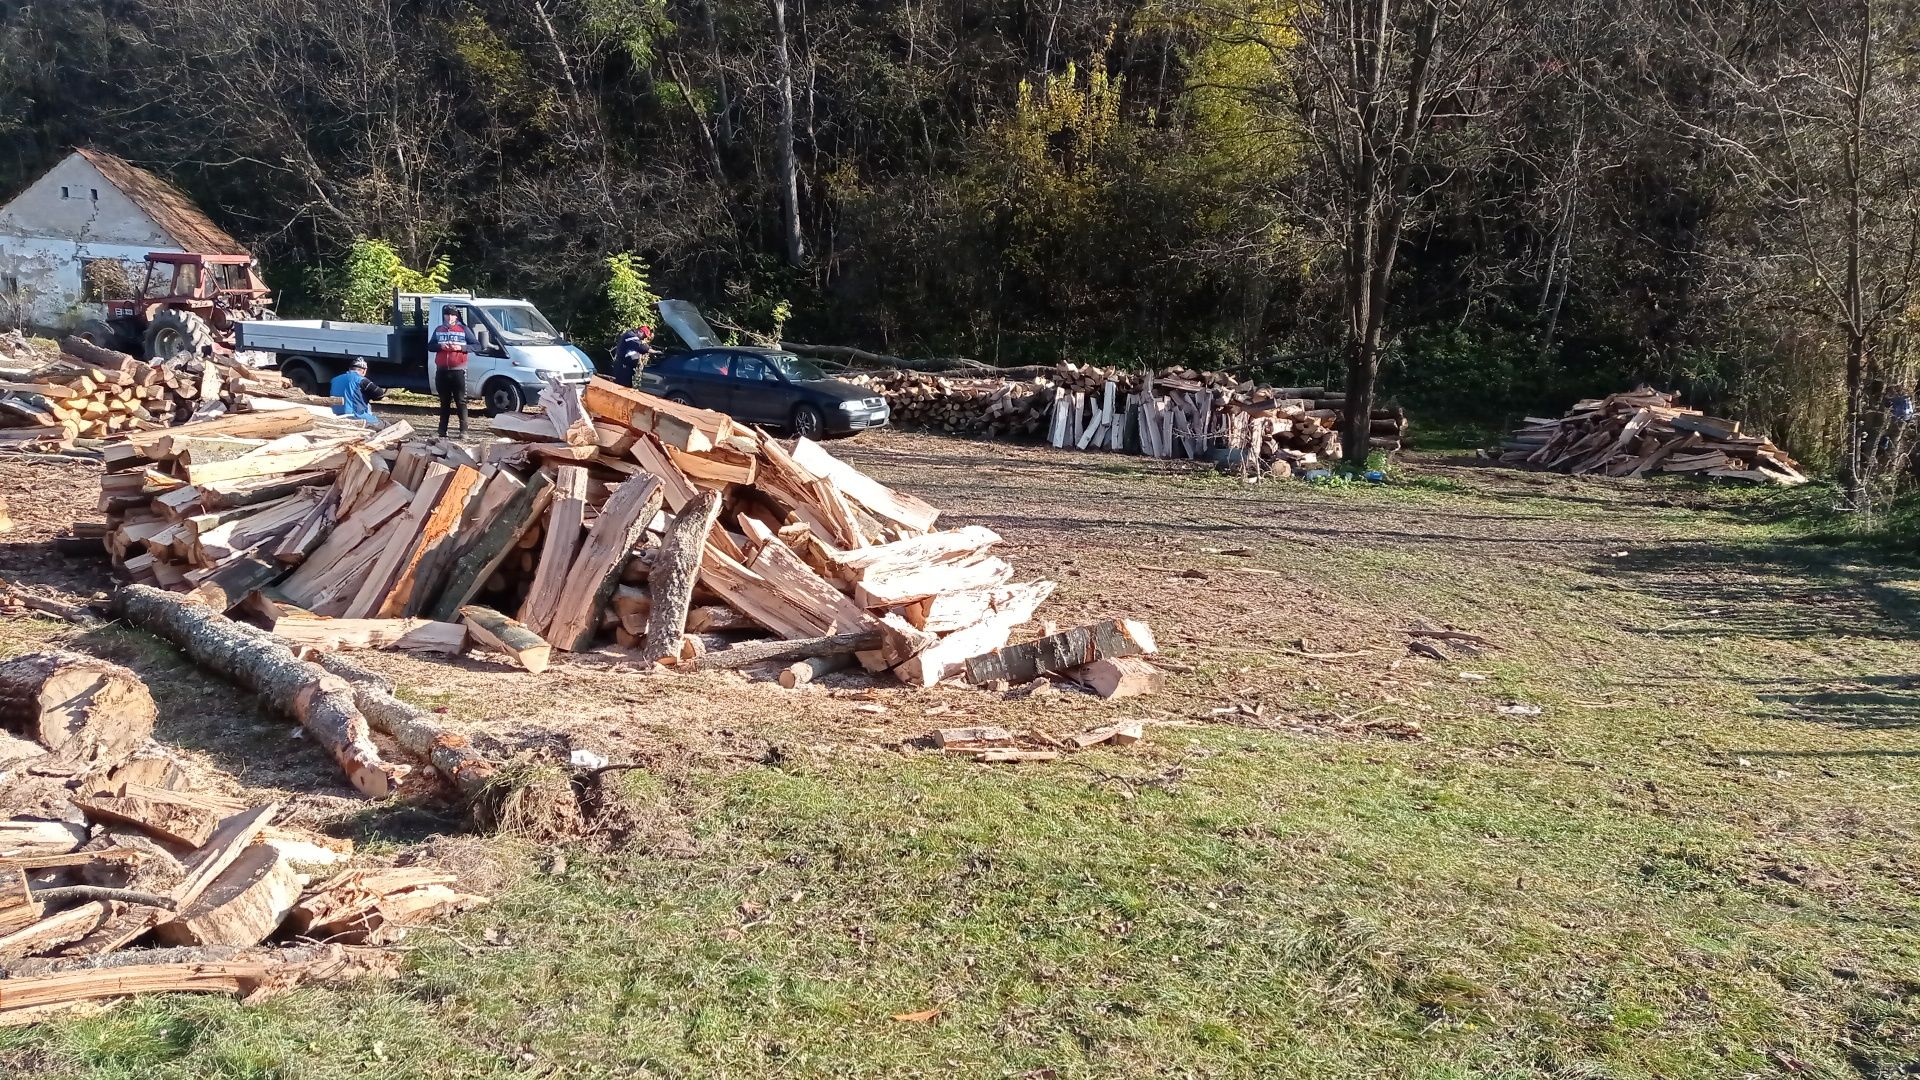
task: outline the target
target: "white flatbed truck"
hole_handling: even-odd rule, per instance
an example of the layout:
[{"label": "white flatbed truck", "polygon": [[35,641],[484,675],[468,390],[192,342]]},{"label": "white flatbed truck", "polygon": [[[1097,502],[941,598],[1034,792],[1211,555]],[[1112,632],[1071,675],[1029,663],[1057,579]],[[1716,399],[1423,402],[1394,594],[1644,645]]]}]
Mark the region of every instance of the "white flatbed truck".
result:
[{"label": "white flatbed truck", "polygon": [[584,351],[567,342],[532,304],[522,300],[474,297],[470,295],[396,293],[391,324],[360,323],[334,320],[280,320],[240,321],[236,326],[235,348],[272,354],[281,373],[307,392],[324,394],[330,381],[360,358],[368,361],[370,378],[380,386],[433,393],[427,342],[431,330],[441,324],[448,308],[457,309],[480,343],[469,355],[466,379],[470,393],[477,392],[492,413],[513,412],[536,400],[549,375],[570,383],[587,383],[595,369]]}]

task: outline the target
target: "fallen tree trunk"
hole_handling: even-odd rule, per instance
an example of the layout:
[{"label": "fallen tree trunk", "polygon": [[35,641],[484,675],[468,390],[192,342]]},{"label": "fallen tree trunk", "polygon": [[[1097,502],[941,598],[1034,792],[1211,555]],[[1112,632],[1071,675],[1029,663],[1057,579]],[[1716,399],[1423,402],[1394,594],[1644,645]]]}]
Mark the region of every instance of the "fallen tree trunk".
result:
[{"label": "fallen tree trunk", "polygon": [[200,664],[257,693],[273,708],[297,719],[305,730],[336,759],[356,789],[375,798],[391,794],[409,770],[406,766],[385,762],[370,737],[367,721],[355,705],[352,687],[345,681],[298,657],[282,642],[173,594],[147,586],[129,585],[116,592],[113,599],[115,613],[173,642]]},{"label": "fallen tree trunk", "polygon": [[157,714],[153,698],[141,678],[129,669],[83,654],[51,650],[0,662],[0,726],[40,743],[64,761],[87,764],[120,761],[149,741]]},{"label": "fallen tree trunk", "polygon": [[854,652],[879,646],[882,638],[878,632],[855,632],[819,637],[789,640],[770,639],[746,642],[727,649],[708,653],[680,666],[691,671],[736,669],[763,662],[790,661]]},{"label": "fallen tree trunk", "polygon": [[700,567],[707,537],[717,519],[722,503],[721,492],[707,491],[699,495],[671,520],[665,530],[649,576],[650,609],[645,640],[639,659],[642,665],[652,664],[678,653]]},{"label": "fallen tree trunk", "polygon": [[990,370],[990,365],[966,357],[951,357],[910,360],[895,356],[876,353],[850,346],[831,346],[782,341],[779,347],[786,351],[831,358],[843,362],[921,371],[932,371],[961,369]]},{"label": "fallen tree trunk", "polygon": [[546,669],[550,661],[551,645],[523,624],[491,608],[480,605],[467,605],[457,609],[469,632],[482,643],[510,656],[528,672],[538,674]]},{"label": "fallen tree trunk", "polygon": [[326,669],[350,683],[355,702],[373,727],[392,738],[405,750],[427,761],[465,797],[472,798],[483,793],[498,771],[495,765],[472,749],[465,736],[440,727],[431,714],[392,697],[388,681],[336,656],[329,656],[324,662]]}]

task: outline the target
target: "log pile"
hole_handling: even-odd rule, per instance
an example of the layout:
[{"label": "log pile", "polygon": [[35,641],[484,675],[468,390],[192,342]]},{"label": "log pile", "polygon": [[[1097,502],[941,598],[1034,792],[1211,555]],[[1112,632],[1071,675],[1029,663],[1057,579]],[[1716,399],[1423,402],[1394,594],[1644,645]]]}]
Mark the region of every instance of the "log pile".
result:
[{"label": "log pile", "polygon": [[1632,392],[1579,401],[1563,418],[1529,418],[1503,442],[1500,461],[1579,475],[1596,474],[1617,477],[1643,477],[1654,471],[1789,486],[1808,482],[1795,461],[1764,435],[1741,432],[1740,422],[1711,417],[1679,405],[1678,395],[1641,386]]},{"label": "log pile", "polygon": [[305,396],[279,374],[242,367],[210,357],[185,359],[166,366],[148,364],[76,337],[63,340],[58,358],[39,361],[17,347],[14,354],[0,354],[0,446],[27,449],[71,447],[77,439],[101,439],[124,433],[152,432],[193,420],[258,409],[314,409],[326,413],[335,399]]},{"label": "log pile", "polygon": [[[992,376],[951,376],[909,371],[858,373],[846,377],[885,396],[895,424],[960,434],[1020,440],[1039,439],[1055,447],[1135,452],[1154,457],[1223,460],[1249,473],[1281,473],[1338,457],[1345,395],[1318,387],[1279,388],[1255,385],[1224,372],[1203,372],[1177,366],[1154,374],[1102,367],[1065,364],[1036,373],[1007,372]],[[1370,448],[1391,452],[1403,447],[1407,424],[1404,409],[1375,409],[1370,419]]]},{"label": "log pile", "polygon": [[[1004,646],[1054,589],[1047,581],[1016,582],[1014,568],[993,553],[1001,537],[981,525],[940,531],[936,507],[882,485],[805,438],[784,444],[717,414],[596,380],[583,389],[554,383],[542,397],[545,413],[496,417],[498,440],[475,455],[457,444],[407,443],[404,423],[373,433],[288,414],[241,414],[115,441],[106,446],[102,504],[108,515],[107,548],[126,578],[182,593],[212,612],[240,611],[289,641],[316,648],[397,647],[445,653],[479,645],[537,673],[554,650],[583,651],[612,640],[641,662],[695,669],[851,655],[865,668],[920,687],[965,674],[968,661]],[[382,764],[355,754],[344,720],[315,726],[297,703],[287,706],[372,792],[381,789]],[[726,643],[710,631],[770,632],[773,640]],[[193,653],[192,633],[175,637]]]},{"label": "log pile", "polygon": [[[272,824],[279,806],[215,794],[151,742],[155,703],[135,673],[84,655],[50,651],[0,663],[1,766],[9,779],[31,776],[60,795],[60,810],[24,782],[0,791],[8,817],[0,818],[0,1026],[34,1022],[73,1004],[151,992],[200,991],[257,995],[309,983],[397,973],[396,955],[375,947],[399,940],[407,928],[485,902],[453,889],[453,877],[421,867],[349,869],[315,885],[305,870],[344,862],[352,855],[352,843]],[[31,794],[34,812],[22,812]]]}]

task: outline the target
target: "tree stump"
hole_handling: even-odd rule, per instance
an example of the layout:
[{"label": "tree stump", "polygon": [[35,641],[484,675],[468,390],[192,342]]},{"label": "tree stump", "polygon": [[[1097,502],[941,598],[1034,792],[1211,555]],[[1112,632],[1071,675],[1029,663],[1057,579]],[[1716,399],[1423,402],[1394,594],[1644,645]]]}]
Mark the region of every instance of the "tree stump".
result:
[{"label": "tree stump", "polygon": [[111,763],[125,759],[150,740],[157,711],[153,698],[141,678],[129,669],[86,655],[63,651],[34,653],[0,663],[0,726],[40,743],[62,760],[77,764]]}]

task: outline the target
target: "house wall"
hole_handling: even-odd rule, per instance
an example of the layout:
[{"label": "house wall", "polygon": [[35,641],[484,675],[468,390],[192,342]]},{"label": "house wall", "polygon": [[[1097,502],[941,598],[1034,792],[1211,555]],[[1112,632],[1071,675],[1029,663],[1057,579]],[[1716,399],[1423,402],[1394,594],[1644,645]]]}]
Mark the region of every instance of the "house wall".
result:
[{"label": "house wall", "polygon": [[48,329],[65,329],[104,313],[100,304],[84,302],[83,264],[94,258],[115,258],[130,263],[129,278],[138,284],[147,252],[181,250],[166,233],[79,154],[71,154],[0,210],[0,323]]}]

